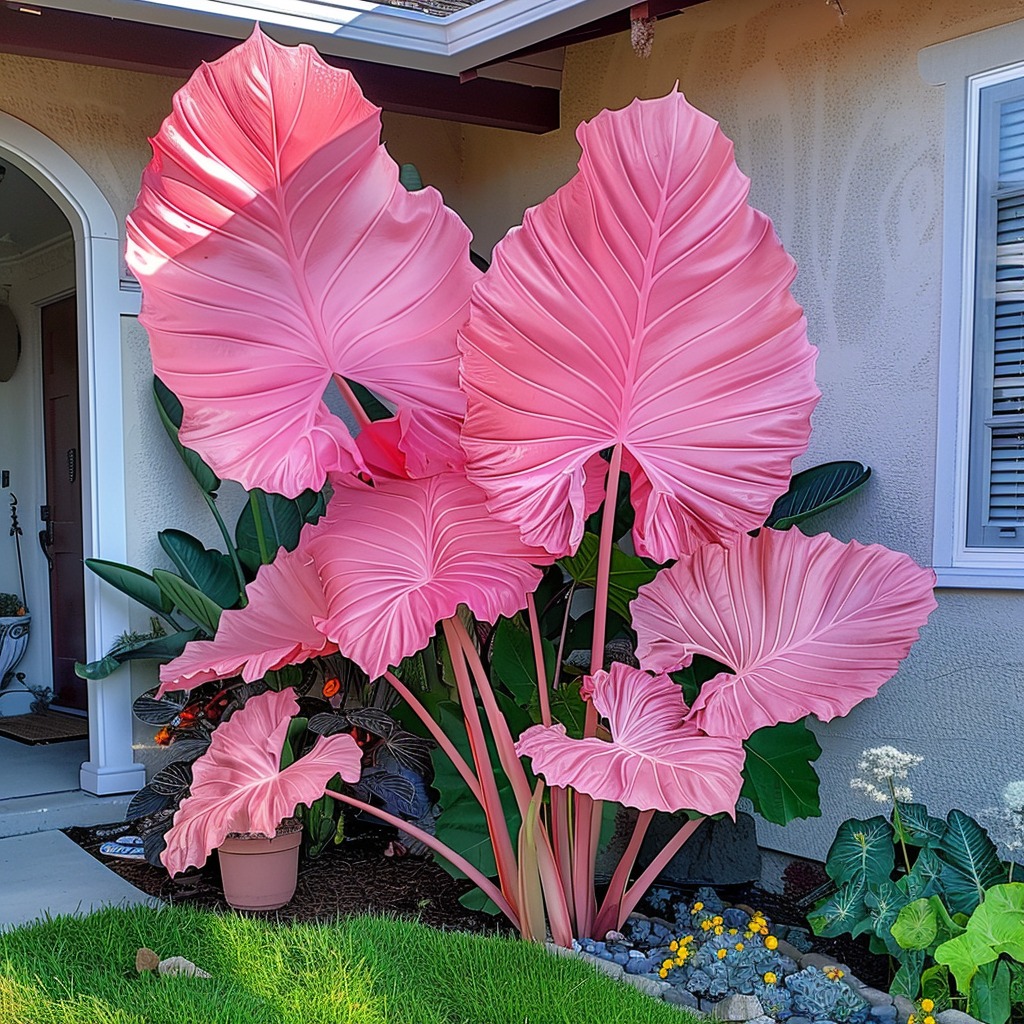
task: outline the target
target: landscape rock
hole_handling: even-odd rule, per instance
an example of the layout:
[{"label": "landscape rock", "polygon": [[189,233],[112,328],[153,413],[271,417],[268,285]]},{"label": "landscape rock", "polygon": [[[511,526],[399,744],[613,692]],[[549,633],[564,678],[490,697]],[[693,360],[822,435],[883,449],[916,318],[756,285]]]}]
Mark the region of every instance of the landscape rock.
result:
[{"label": "landscape rock", "polygon": [[764,1015],[763,1007],[758,999],[753,995],[733,994],[725,997],[715,1005],[712,1015],[715,1019],[730,1022],[747,1022]]},{"label": "landscape rock", "polygon": [[178,975],[193,976],[201,978],[211,978],[209,974],[184,957],[176,956],[159,961],[156,969],[160,975]]},{"label": "landscape rock", "polygon": [[154,971],[158,968],[160,961],[159,956],[152,950],[146,947],[142,947],[137,950],[135,964],[137,972],[141,973]]},{"label": "landscape rock", "polygon": [[868,1014],[873,1021],[877,1021],[881,1024],[895,1024],[897,1017],[897,1012],[895,1006],[891,1003],[884,1005],[872,1006]]},{"label": "landscape rock", "polygon": [[950,1008],[935,1015],[938,1024],[980,1024],[975,1018],[968,1014],[958,1010]]},{"label": "landscape rock", "polygon": [[778,943],[777,949],[778,955],[790,958],[797,963],[803,955],[805,955],[803,951],[794,946],[786,940],[780,939]]},{"label": "landscape rock", "polygon": [[861,997],[872,1007],[881,1006],[893,1006],[893,998],[889,994],[877,989],[861,985],[856,988]]},{"label": "landscape rock", "polygon": [[894,995],[893,1000],[896,1011],[898,1024],[905,1024],[912,1015],[917,1017],[918,1011],[914,1002],[902,995]]},{"label": "landscape rock", "polygon": [[655,960],[645,957],[640,959],[632,958],[625,964],[624,969],[625,973],[629,975],[644,975],[652,972],[656,969]]},{"label": "landscape rock", "polygon": [[666,990],[663,997],[665,1002],[675,1005],[684,1006],[696,1010],[699,1006],[699,1000],[691,992],[673,986]]}]

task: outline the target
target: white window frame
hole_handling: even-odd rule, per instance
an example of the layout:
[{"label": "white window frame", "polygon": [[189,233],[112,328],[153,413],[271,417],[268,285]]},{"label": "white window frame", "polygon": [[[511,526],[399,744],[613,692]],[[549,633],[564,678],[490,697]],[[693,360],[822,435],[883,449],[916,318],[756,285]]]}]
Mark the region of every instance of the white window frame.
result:
[{"label": "white window frame", "polygon": [[978,182],[979,126],[982,89],[1024,77],[1024,21],[1020,21],[931,46],[919,52],[919,69],[927,83],[945,86],[944,248],[943,255],[933,562],[939,586],[1024,589],[1024,549],[968,546],[968,493],[971,453],[971,401],[973,381]]}]

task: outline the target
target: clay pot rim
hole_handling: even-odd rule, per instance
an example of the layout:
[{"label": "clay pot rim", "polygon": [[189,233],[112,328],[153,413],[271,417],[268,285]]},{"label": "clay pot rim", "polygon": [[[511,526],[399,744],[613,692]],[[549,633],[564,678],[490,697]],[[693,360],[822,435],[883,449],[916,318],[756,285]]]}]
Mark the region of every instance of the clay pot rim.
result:
[{"label": "clay pot rim", "polygon": [[283,820],[278,827],[274,835],[270,836],[262,832],[231,832],[224,838],[234,840],[257,839],[267,840],[301,831],[303,826],[301,822],[294,818],[289,818]]}]

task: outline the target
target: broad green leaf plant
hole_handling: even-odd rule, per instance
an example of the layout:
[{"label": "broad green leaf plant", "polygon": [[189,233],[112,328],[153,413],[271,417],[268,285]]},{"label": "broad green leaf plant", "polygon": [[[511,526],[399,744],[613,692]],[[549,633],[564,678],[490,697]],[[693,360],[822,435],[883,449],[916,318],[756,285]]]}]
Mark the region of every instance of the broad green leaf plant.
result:
[{"label": "broad green leaf plant", "polygon": [[[128,260],[143,289],[142,313],[157,374],[182,401],[181,444],[199,453],[217,475],[284,496],[330,488],[326,514],[257,574],[243,607],[222,612],[214,640],[194,642],[160,672],[165,692],[239,674],[247,681],[334,649],[392,687],[461,783],[463,853],[439,830],[418,829],[342,786],[322,785],[335,753],[343,780],[352,778],[351,751],[343,740],[289,766],[297,801],[328,796],[402,828],[468,876],[526,937],[562,944],[619,927],[652,880],[707,815],[734,814],[751,749],[761,766],[747,773],[749,793],[768,793],[770,769],[787,755],[761,734],[789,722],[795,743],[811,753],[802,720],[842,716],[893,676],[934,606],[933,573],[882,547],[764,526],[808,443],[815,354],[790,286],[796,271],[767,218],[747,204],[748,185],[719,126],[676,93],[599,115],[579,128],[580,171],[498,244],[485,274],[470,256],[468,229],[431,187],[408,191],[380,139],[380,115],[348,73],[327,67],[309,47],[283,48],[259,34],[191,78],[159,133],[128,228]],[[261,771],[258,793],[273,794],[275,813],[229,794],[232,762],[246,780],[259,726],[277,736],[289,703],[264,695],[249,700],[247,727],[218,732],[194,773],[224,782],[181,804],[163,860],[172,872],[201,863],[226,832],[270,827],[291,789]],[[601,902],[595,896],[594,869],[605,803],[637,808],[636,830]],[[637,878],[632,865],[655,812],[679,814],[680,831]],[[552,590],[592,591],[593,611],[553,630]],[[353,434],[323,401],[329,386],[348,404],[359,429]],[[792,792],[781,815],[809,808],[807,792]],[[392,415],[373,420],[360,400],[369,394]],[[782,508],[777,525],[791,525],[803,512]]]}]

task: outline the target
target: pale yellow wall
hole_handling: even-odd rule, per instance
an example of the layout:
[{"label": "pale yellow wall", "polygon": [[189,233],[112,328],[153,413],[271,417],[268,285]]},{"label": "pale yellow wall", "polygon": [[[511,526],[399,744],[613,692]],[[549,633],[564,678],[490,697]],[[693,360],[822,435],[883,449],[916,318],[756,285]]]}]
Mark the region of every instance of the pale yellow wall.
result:
[{"label": "pale yellow wall", "polygon": [[[666,93],[677,80],[689,99],[720,120],[736,144],[738,164],[753,177],[752,201],[770,214],[801,269],[794,290],[807,311],[811,340],[821,348],[817,374],[824,396],[814,417],[816,435],[804,464],[836,458],[860,458],[876,470],[870,489],[821,523],[835,534],[899,547],[927,565],[931,557],[942,243],[944,93],[920,79],[916,53],[927,45],[1024,17],[1024,6],[1016,0],[845,0],[846,22],[820,0],[713,0],[657,25],[652,58],[637,59],[625,34],[569,49],[563,88],[563,129],[540,138],[477,127],[463,128],[463,170],[458,205],[485,252],[533,205],[573,174],[578,153],[574,125],[604,108]],[[863,747],[886,742],[927,755],[915,789],[940,811],[956,804],[972,812],[994,803],[1004,782],[1024,777],[1018,724],[1024,707],[1024,592],[945,590],[924,637],[897,678],[847,718],[821,728],[824,821],[760,829],[763,843],[783,850],[822,858],[838,820],[875,811],[849,791],[849,777]]]}]

